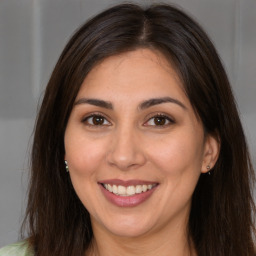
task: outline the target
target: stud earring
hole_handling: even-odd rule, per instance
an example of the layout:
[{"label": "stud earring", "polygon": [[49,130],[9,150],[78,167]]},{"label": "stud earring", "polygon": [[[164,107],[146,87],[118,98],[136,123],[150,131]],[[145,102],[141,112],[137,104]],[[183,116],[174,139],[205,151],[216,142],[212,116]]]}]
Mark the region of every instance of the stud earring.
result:
[{"label": "stud earring", "polygon": [[66,172],[69,172],[69,169],[67,161],[66,160],[64,161],[65,163]]},{"label": "stud earring", "polygon": [[211,174],[210,168],[211,170],[210,165],[206,165],[208,166],[206,167],[208,172],[208,175],[212,175]]}]

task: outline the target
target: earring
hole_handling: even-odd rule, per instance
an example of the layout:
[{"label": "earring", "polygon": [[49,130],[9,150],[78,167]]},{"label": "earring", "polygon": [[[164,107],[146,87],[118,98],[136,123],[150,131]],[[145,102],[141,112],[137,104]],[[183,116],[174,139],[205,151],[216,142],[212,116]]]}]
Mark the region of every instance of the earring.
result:
[{"label": "earring", "polygon": [[206,165],[208,166],[206,167],[208,172],[208,175],[212,175],[211,174],[210,168],[211,170],[210,165]]},{"label": "earring", "polygon": [[67,161],[66,160],[64,161],[65,163],[66,172],[69,172],[69,169]]}]

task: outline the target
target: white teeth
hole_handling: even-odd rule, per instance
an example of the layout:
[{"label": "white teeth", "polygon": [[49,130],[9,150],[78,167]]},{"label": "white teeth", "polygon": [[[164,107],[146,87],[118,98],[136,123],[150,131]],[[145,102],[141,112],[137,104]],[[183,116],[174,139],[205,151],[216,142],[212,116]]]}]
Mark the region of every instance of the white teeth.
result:
[{"label": "white teeth", "polygon": [[107,184],[107,188],[105,187],[106,183],[104,186],[108,191],[112,192],[113,190],[112,191],[112,186],[109,184]]},{"label": "white teeth", "polygon": [[118,188],[118,194],[121,195],[126,195],[126,188],[123,186],[119,185]]},{"label": "white teeth", "polygon": [[143,185],[142,187],[142,191],[145,192],[146,192],[148,187],[146,186],[148,185]]},{"label": "white teeth", "polygon": [[127,187],[120,185],[116,186],[118,185],[103,184],[104,188],[108,190],[108,191],[113,193],[117,195],[124,196],[131,196],[133,195],[142,193],[147,191],[155,187],[156,185],[157,184],[144,185],[146,184],[133,186],[132,185]]},{"label": "white teeth", "polygon": [[[118,194],[117,186],[115,185],[112,186],[112,191],[114,194]],[[108,185],[109,185],[109,184],[108,183]],[[111,186],[111,185],[110,184],[110,186]]]},{"label": "white teeth", "polygon": [[141,185],[137,185],[136,188],[136,193],[138,194],[142,192],[142,186]]},{"label": "white teeth", "polygon": [[134,186],[128,186],[126,189],[126,193],[129,195],[134,195],[136,191],[134,190],[136,190]]}]

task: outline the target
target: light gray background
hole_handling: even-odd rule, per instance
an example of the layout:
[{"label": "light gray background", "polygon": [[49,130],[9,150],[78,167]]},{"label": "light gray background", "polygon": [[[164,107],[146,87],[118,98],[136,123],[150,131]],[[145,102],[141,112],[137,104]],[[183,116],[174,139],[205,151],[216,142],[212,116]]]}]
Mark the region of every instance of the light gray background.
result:
[{"label": "light gray background", "polygon": [[[17,241],[20,223],[25,209],[26,180],[28,168],[29,144],[30,143],[37,106],[37,102],[47,82],[58,57],[67,41],[75,29],[88,18],[105,8],[124,1],[98,0],[0,0],[0,159],[1,163],[0,172],[0,246]],[[256,0],[175,0],[164,2],[176,3],[197,19],[208,32],[219,52],[230,78],[240,111],[242,120],[249,144],[255,167],[256,163],[256,83]],[[156,1],[135,1],[142,3],[158,2]]]}]

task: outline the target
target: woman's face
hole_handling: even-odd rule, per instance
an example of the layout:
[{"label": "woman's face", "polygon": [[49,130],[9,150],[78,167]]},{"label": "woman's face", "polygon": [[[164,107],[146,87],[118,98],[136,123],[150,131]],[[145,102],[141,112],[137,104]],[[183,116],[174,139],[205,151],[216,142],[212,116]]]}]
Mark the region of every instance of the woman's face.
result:
[{"label": "woman's face", "polygon": [[185,226],[190,209],[191,197],[201,172],[206,172],[208,164],[213,165],[214,139],[209,137],[205,137],[202,125],[196,116],[188,99],[185,94],[181,83],[175,71],[160,53],[145,49],[139,49],[134,51],[110,57],[92,69],[85,79],[78,94],[66,128],[65,137],[65,158],[68,162],[71,180],[75,190],[78,196],[90,214],[93,228],[121,236],[133,237],[158,232],[162,229]]}]

